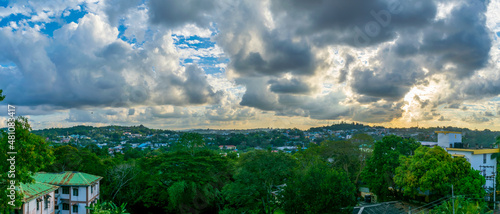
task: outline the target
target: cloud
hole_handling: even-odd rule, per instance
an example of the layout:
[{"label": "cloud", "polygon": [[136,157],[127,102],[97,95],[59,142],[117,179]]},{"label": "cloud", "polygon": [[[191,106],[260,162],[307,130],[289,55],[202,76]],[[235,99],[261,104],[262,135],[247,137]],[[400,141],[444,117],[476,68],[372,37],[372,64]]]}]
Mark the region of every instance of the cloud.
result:
[{"label": "cloud", "polygon": [[[216,103],[220,93],[214,92],[207,82],[203,71],[195,65],[180,67],[172,38],[168,35],[157,33],[157,38],[146,42],[140,50],[117,38],[118,30],[110,25],[100,16],[89,13],[76,23],[70,23],[55,31],[53,39],[49,39],[31,29],[24,31],[12,31],[7,27],[1,28],[0,35],[3,41],[0,45],[5,51],[0,56],[0,60],[15,63],[14,75],[1,74],[7,97],[6,101],[25,106],[50,105],[67,108],[104,107],[125,107],[146,104],[198,105],[208,103]],[[156,80],[150,71],[153,65],[159,74]],[[10,44],[19,44],[14,47]]]},{"label": "cloud", "polygon": [[168,27],[178,27],[187,24],[196,24],[200,26],[207,27],[210,23],[212,13],[216,6],[217,1],[206,1],[184,0],[174,0],[170,1],[156,0],[151,0],[148,2],[150,21],[155,24],[161,24]]},{"label": "cloud", "polygon": [[288,94],[286,93],[295,94],[306,94],[311,92],[312,88],[312,87],[307,84],[308,83],[302,81],[295,78],[293,79],[285,79],[271,80],[268,82],[270,85],[270,90],[275,93],[283,93]]}]

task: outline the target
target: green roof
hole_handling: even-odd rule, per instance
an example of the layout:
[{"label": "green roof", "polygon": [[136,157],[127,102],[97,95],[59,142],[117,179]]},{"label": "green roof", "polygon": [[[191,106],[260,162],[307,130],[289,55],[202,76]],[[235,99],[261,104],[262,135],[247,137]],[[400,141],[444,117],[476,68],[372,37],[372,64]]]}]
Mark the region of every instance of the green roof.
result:
[{"label": "green roof", "polygon": [[36,183],[21,183],[19,187],[16,186],[16,189],[21,192],[24,196],[23,198],[23,202],[27,202],[44,195],[49,193],[60,187],[52,185],[39,182],[34,182]]},{"label": "green roof", "polygon": [[80,172],[65,171],[60,173],[52,173],[40,172],[35,174],[34,178],[36,181],[60,186],[89,186],[102,179],[102,177],[89,174]]}]

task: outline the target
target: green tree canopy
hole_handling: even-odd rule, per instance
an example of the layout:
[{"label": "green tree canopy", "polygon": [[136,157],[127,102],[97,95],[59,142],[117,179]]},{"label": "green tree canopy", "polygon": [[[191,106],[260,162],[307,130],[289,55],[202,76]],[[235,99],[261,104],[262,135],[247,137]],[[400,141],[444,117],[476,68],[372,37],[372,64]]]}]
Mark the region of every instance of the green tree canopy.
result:
[{"label": "green tree canopy", "polygon": [[382,140],[375,143],[372,155],[362,173],[363,181],[368,184],[370,191],[377,195],[380,201],[384,201],[392,197],[401,198],[401,188],[397,188],[393,179],[395,175],[395,170],[400,164],[400,160],[399,158],[401,155],[406,156],[412,155],[415,149],[419,148],[419,144],[413,139],[404,139],[395,135],[385,136]]},{"label": "green tree canopy", "polygon": [[310,161],[304,170],[301,166],[296,170],[294,175],[291,179],[287,180],[283,195],[283,208],[286,213],[352,213],[352,208],[356,203],[355,195],[356,191],[355,187],[351,182],[345,172],[341,170],[333,168],[319,158],[314,161]]},{"label": "green tree canopy", "polygon": [[472,169],[470,163],[463,158],[453,158],[442,148],[438,146],[431,148],[420,146],[415,152],[413,156],[406,157],[402,156],[400,160],[401,164],[396,170],[396,175],[394,178],[396,185],[403,188],[405,196],[414,196],[418,194],[418,190],[423,191],[429,190],[431,194],[441,197],[451,193],[451,185],[453,184],[457,195],[463,194],[472,197],[479,198],[485,195],[482,187],[486,181],[479,173],[479,171]]},{"label": "green tree canopy", "polygon": [[234,182],[225,186],[223,190],[224,196],[228,203],[225,212],[230,213],[235,212],[240,213],[244,212],[273,213],[276,209],[280,207],[280,186],[284,185],[292,177],[294,167],[296,167],[296,160],[286,153],[276,153],[268,151],[257,150],[246,153],[241,156],[237,165],[237,170],[234,177]]},{"label": "green tree canopy", "polygon": [[221,202],[220,197],[220,191],[230,178],[230,168],[228,159],[212,151],[206,150],[199,150],[193,154],[188,150],[177,150],[179,151],[169,152],[153,156],[148,156],[141,159],[138,166],[143,170],[138,177],[138,183],[142,188],[142,193],[137,196],[137,203],[140,203],[147,207],[158,207],[162,209],[161,211],[156,210],[155,212],[185,213],[216,212],[218,203]]},{"label": "green tree canopy", "polygon": [[[2,161],[0,161],[0,201],[5,202],[0,205],[0,213],[8,213],[1,210],[13,208],[5,203],[11,200],[7,198],[7,188],[9,180],[8,174],[11,166],[10,162],[6,160],[11,158],[11,156],[15,156],[15,178],[16,186],[20,183],[30,183],[34,182],[32,175],[52,162],[54,159],[52,151],[43,138],[31,133],[32,130],[27,118],[23,117],[19,117],[14,120],[15,133],[14,146],[14,150],[10,150],[8,140],[9,142],[9,135],[6,131],[1,131],[0,144],[0,154]],[[17,195],[16,200],[16,204],[20,206],[22,197]],[[14,155],[8,154],[7,152],[18,152]]]}]

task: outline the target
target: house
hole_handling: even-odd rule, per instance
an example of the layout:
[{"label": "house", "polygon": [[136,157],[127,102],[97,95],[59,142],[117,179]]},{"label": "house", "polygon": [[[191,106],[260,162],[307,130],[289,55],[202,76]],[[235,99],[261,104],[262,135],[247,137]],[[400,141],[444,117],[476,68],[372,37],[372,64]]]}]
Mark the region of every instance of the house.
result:
[{"label": "house", "polygon": [[23,198],[22,201],[23,203],[16,213],[29,214],[33,213],[40,214],[55,214],[54,197],[55,193],[53,192],[59,187],[53,185],[37,182],[33,183],[28,183],[30,184],[21,183],[19,187],[16,187],[16,190],[23,194]]},{"label": "house", "polygon": [[470,163],[473,169],[481,171],[481,174],[485,177],[486,181],[484,188],[488,190],[494,187],[494,183],[496,168],[496,158],[491,158],[494,153],[499,153],[500,151],[499,149],[492,146],[488,148],[484,148],[476,144],[474,147],[470,147],[470,145],[462,143],[462,132],[442,131],[435,131],[438,135],[438,141],[437,145],[445,149],[450,154],[454,157],[463,157]]},{"label": "house", "polygon": [[54,191],[53,199],[54,201],[54,214],[73,214],[80,213],[78,214],[90,213],[86,208],[99,199],[100,195],[100,181],[102,177],[80,172],[65,171],[60,173],[50,173],[40,172],[35,174],[34,179],[38,182],[53,185],[58,187]]}]

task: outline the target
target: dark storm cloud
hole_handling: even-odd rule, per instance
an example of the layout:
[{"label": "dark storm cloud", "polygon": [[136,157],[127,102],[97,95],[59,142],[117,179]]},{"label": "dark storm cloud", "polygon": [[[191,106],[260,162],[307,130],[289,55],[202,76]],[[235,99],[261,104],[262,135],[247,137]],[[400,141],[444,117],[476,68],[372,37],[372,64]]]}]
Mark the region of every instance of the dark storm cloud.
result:
[{"label": "dark storm cloud", "polygon": [[[257,52],[251,52],[247,54],[242,50],[237,54],[232,57],[234,61],[229,64],[242,74],[256,72],[267,75],[277,75],[277,74],[290,72],[294,74],[306,74],[310,75],[314,73],[315,66],[314,65],[314,57],[310,48],[304,41],[294,42],[287,40],[279,40],[277,36],[272,33],[263,33],[262,39],[266,44],[263,53]],[[263,58],[262,54],[267,56]]]},{"label": "dark storm cloud", "polygon": [[420,54],[427,54],[433,56],[430,60],[437,71],[443,69],[447,63],[453,63],[458,67],[453,71],[456,76],[461,77],[471,76],[477,70],[482,68],[488,63],[489,53],[491,46],[491,40],[489,35],[489,31],[486,25],[486,19],[485,14],[487,7],[485,3],[478,1],[468,1],[453,10],[448,18],[432,24],[430,29],[424,29],[424,34],[421,47],[419,48]]},{"label": "dark storm cloud", "polygon": [[260,79],[256,78],[239,78],[236,83],[246,85],[246,91],[241,100],[240,105],[252,107],[267,111],[278,110],[280,107],[277,101],[277,96],[269,91],[266,83]]},{"label": "dark storm cloud", "polygon": [[296,94],[307,94],[311,92],[312,88],[307,83],[295,78],[291,79],[285,79],[271,80],[268,82],[270,85],[270,90],[275,93]]},{"label": "dark storm cloud", "polygon": [[212,13],[216,6],[217,1],[208,1],[186,0],[171,0],[167,1],[163,0],[151,0],[148,2],[149,10],[149,17],[151,22],[155,24],[160,24],[164,25],[168,27],[178,27],[190,23],[196,24],[200,26],[207,27],[211,20]]},{"label": "dark storm cloud", "polygon": [[386,68],[380,68],[376,71],[372,70],[357,70],[353,71],[353,81],[350,86],[359,94],[366,95],[372,97],[381,98],[389,100],[398,100],[404,97],[414,84],[418,82],[423,76],[423,72],[418,70],[413,61],[408,60],[406,61],[389,62],[386,64],[393,63],[392,67]]},{"label": "dark storm cloud", "polygon": [[384,103],[374,103],[367,107],[362,107],[358,108],[353,111],[351,116],[354,121],[373,123],[389,122],[396,118],[402,117],[403,110],[401,108],[404,104],[401,102],[386,102]]},{"label": "dark storm cloud", "polygon": [[352,55],[348,54],[346,54],[344,63],[344,67],[340,70],[340,74],[338,79],[338,83],[342,83],[346,81],[347,77],[347,76],[349,72],[350,67],[349,66],[353,63],[355,59]]},{"label": "dark storm cloud", "polygon": [[276,112],[277,115],[286,116],[298,116],[309,117],[313,119],[329,120],[336,119],[348,115],[348,108],[344,106],[340,103],[345,97],[342,93],[331,92],[328,94],[315,98],[307,96],[294,95],[284,94],[279,96],[279,103],[283,106],[281,110]]},{"label": "dark storm cloud", "polygon": [[426,24],[434,18],[436,13],[436,7],[435,2],[430,0],[420,1],[397,1],[375,0],[357,0],[349,1],[337,0],[329,1],[325,0],[315,1],[307,1],[295,0],[293,1],[272,1],[272,10],[284,20],[283,24],[285,28],[293,29],[296,34],[312,38],[315,44],[321,45],[328,44],[346,44],[356,46],[364,46],[373,45],[393,39],[396,35],[396,30],[400,28],[417,27]]},{"label": "dark storm cloud", "polygon": [[125,15],[127,14],[129,10],[135,6],[139,5],[142,2],[138,0],[109,0],[105,1],[105,11],[109,21],[112,25],[117,25],[119,20]]}]

